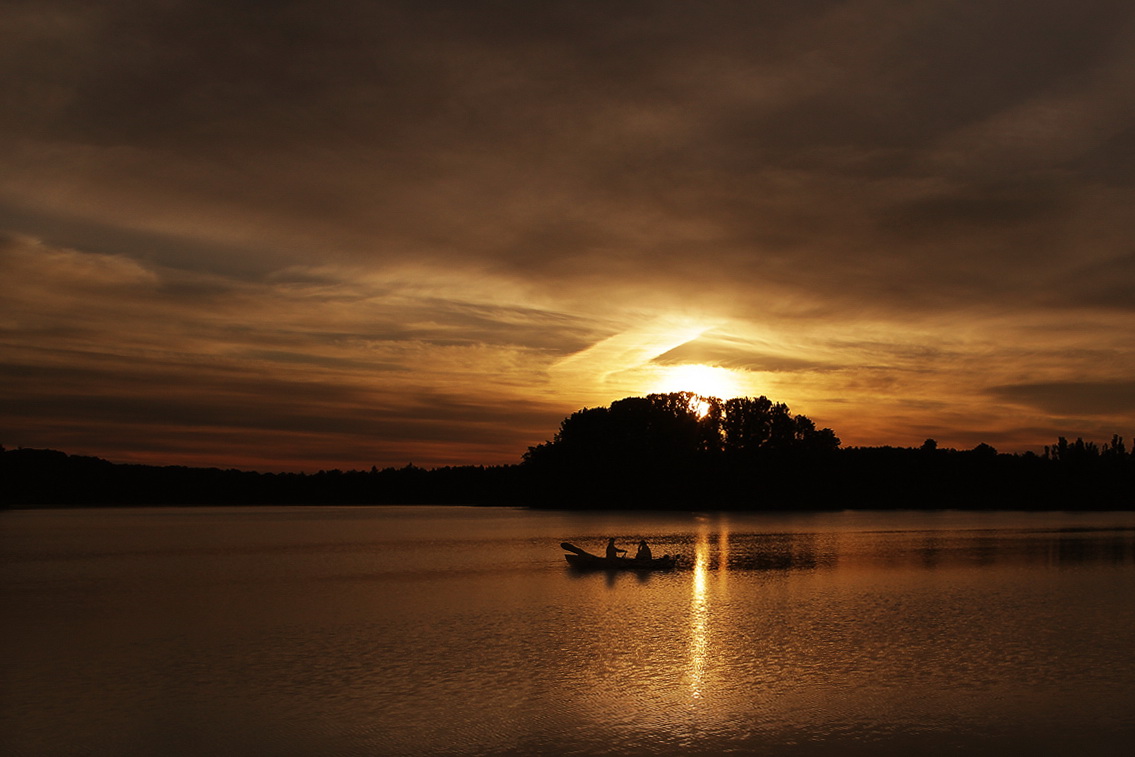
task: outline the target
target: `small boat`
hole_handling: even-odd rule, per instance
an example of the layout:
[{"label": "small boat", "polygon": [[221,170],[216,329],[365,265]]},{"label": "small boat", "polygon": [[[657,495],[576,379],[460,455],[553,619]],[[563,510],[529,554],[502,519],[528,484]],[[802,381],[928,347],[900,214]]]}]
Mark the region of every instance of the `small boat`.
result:
[{"label": "small boat", "polygon": [[677,556],[666,555],[648,560],[623,557],[610,558],[593,554],[565,542],[560,545],[568,553],[564,555],[567,562],[574,568],[600,570],[665,570],[674,568],[677,562]]}]

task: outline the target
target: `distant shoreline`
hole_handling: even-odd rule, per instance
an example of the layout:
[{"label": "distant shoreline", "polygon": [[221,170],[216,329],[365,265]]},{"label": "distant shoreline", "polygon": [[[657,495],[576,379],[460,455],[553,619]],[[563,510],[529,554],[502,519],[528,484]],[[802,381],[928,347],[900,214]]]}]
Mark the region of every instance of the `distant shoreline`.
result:
[{"label": "distant shoreline", "polygon": [[0,506],[445,505],[499,505],[561,510],[612,509],[787,511],[989,509],[1036,510],[1135,510],[1135,454],[1117,434],[1103,445],[1061,437],[1042,454],[1001,454],[985,443],[968,450],[943,449],[930,437],[919,447],[842,447],[836,434],[764,396],[722,399],[679,392],[624,398],[607,407],[585,408],[564,419],[551,440],[529,448],[518,465],[417,467],[299,473],[263,473],[230,469],[124,464],[47,449],[0,449]]},{"label": "distant shoreline", "polygon": [[1000,455],[990,450],[953,451],[906,448],[850,448],[817,457],[776,455],[729,468],[694,462],[683,470],[573,470],[566,479],[560,471],[537,471],[525,465],[448,467],[429,470],[411,466],[365,471],[321,471],[315,474],[265,473],[229,469],[123,464],[51,450],[21,449],[0,451],[0,475],[5,483],[0,506],[11,510],[90,508],[273,506],[501,506],[543,510],[767,511],[771,512],[865,510],[1135,511],[1135,455],[1110,458],[1097,454],[1058,460],[1034,455]]}]

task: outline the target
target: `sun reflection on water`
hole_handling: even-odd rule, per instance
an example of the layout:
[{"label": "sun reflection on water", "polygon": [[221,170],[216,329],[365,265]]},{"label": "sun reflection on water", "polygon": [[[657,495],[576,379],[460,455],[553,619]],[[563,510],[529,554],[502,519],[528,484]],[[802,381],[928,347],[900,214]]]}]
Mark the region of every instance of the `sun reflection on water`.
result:
[{"label": "sun reflection on water", "polygon": [[718,542],[718,582],[720,590],[724,593],[727,584],[728,574],[729,546],[729,529],[723,518],[721,523],[719,523]]},{"label": "sun reflection on water", "polygon": [[691,633],[689,676],[692,699],[701,699],[703,695],[705,665],[708,646],[708,612],[707,579],[709,555],[709,543],[707,530],[703,527],[699,532],[695,543],[693,573],[691,617]]},{"label": "sun reflection on water", "polygon": [[[707,684],[707,661],[709,657],[710,636],[709,631],[710,607],[711,533],[708,524],[702,524],[698,530],[694,545],[691,596],[689,656],[688,676],[691,700],[700,700],[705,697]],[[729,526],[723,517],[717,524],[715,573],[713,579],[713,591],[720,597],[727,588],[729,549]]]}]

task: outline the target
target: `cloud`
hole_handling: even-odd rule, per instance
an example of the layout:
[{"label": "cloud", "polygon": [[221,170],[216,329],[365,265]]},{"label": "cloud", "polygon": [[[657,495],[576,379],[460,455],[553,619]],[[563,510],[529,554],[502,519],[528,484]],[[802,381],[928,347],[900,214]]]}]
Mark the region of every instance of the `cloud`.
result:
[{"label": "cloud", "polygon": [[991,387],[988,392],[1005,401],[1028,405],[1055,415],[1076,417],[1087,416],[1097,416],[1112,417],[1135,414],[1135,381],[1126,380],[1122,381],[1073,381],[1008,385]]},{"label": "cloud", "polygon": [[[13,239],[0,247],[0,265],[13,292],[0,309],[0,334],[7,348],[0,366],[7,392],[0,411],[9,434],[33,437],[58,434],[92,443],[101,428],[115,426],[160,448],[170,448],[178,435],[213,430],[245,446],[241,458],[273,467],[270,434],[356,440],[351,460],[369,466],[367,454],[393,455],[401,442],[423,463],[513,462],[527,445],[538,442],[564,411],[524,393],[539,383],[540,362],[582,343],[580,319],[538,309],[493,305],[493,288],[465,287],[463,299],[443,299],[444,288],[434,288],[429,299],[400,292],[397,286],[352,279],[349,272],[323,268],[318,275],[287,274],[278,280],[248,281],[142,265],[120,257],[51,248],[33,240]],[[265,448],[257,451],[250,440],[264,437]]]},{"label": "cloud", "polygon": [[[540,419],[647,390],[652,372],[696,360],[733,369],[799,412],[816,412],[846,440],[887,442],[887,429],[918,434],[937,423],[956,429],[961,446],[981,432],[1020,440],[1052,420],[985,387],[1114,380],[1130,370],[1131,253],[1134,10],[1122,0],[1058,3],[867,0],[760,3],[660,1],[585,6],[574,2],[291,2],[282,4],[173,2],[72,3],[8,3],[0,39],[0,211],[4,364],[13,370],[84,370],[106,413],[80,403],[51,416],[48,394],[76,392],[63,374],[44,373],[40,425],[61,434],[67,413],[135,429],[145,424],[148,381],[179,396],[207,386],[226,410],[220,375],[252,387],[261,376],[287,405],[288,460],[357,443],[356,422],[414,446],[422,461],[453,457],[429,428],[426,397],[456,398],[486,414],[529,405]],[[465,452],[498,461],[544,437],[522,418],[511,435],[474,422],[453,433]],[[219,435],[281,432],[271,408],[240,389],[249,413],[238,426],[213,425]],[[191,437],[189,418],[214,418],[204,397],[169,418]],[[305,385],[360,411],[341,416],[299,390]],[[145,437],[155,449],[176,450],[175,431]],[[27,443],[52,444],[25,413]],[[399,397],[423,420],[400,425]]]},{"label": "cloud", "polygon": [[832,368],[818,361],[805,359],[797,356],[774,353],[768,345],[757,344],[721,333],[706,334],[677,346],[654,358],[653,362],[664,365],[699,364],[752,371],[775,372],[789,372],[822,370]]},{"label": "cloud", "polygon": [[35,280],[50,280],[53,288],[96,289],[126,289],[151,287],[157,278],[136,261],[122,255],[89,255],[73,250],[49,247],[34,239],[16,235],[0,235],[0,269],[11,281],[29,285]]},{"label": "cloud", "polygon": [[1135,251],[1115,257],[1079,265],[1066,272],[1059,287],[1054,287],[1050,297],[1053,305],[1057,305],[1129,311],[1135,308]]}]

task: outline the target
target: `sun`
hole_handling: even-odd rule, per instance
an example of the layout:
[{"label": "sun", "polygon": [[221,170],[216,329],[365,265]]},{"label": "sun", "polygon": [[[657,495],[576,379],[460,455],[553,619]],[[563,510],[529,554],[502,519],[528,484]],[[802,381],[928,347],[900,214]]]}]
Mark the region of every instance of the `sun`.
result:
[{"label": "sun", "polygon": [[741,383],[735,372],[724,368],[700,364],[684,364],[665,368],[656,384],[654,391],[660,393],[681,392],[686,391],[705,397],[715,397],[721,399],[728,399],[742,394]]},{"label": "sun", "polygon": [[689,404],[689,409],[695,413],[700,418],[705,418],[709,413],[712,408],[711,404],[708,400],[698,397],[693,399]]}]

